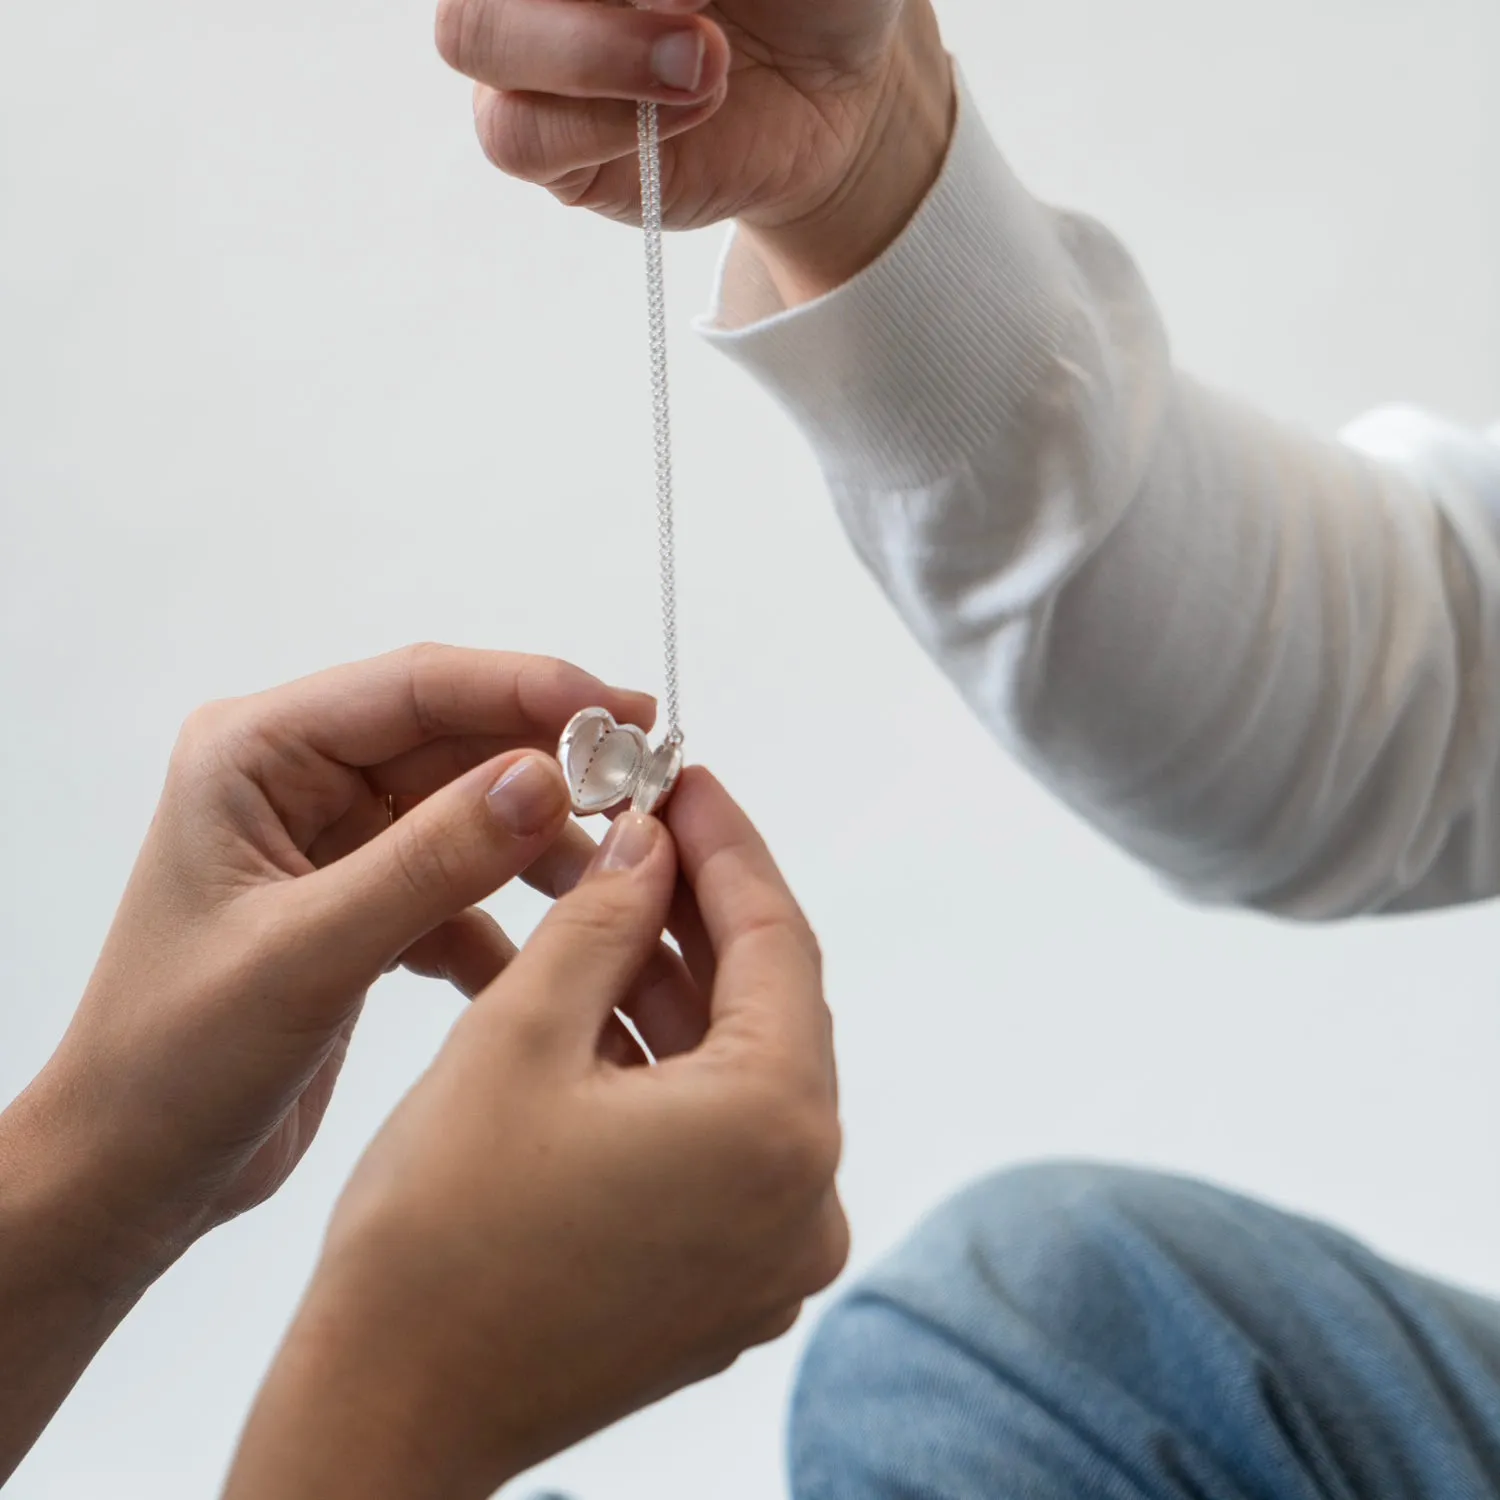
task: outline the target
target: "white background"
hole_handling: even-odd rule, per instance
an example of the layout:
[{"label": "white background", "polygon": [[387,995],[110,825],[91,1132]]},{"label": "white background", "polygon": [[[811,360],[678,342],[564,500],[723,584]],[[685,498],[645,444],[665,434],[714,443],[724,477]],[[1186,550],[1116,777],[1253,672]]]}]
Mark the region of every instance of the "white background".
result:
[{"label": "white background", "polygon": [[[0,1095],[16,1093],[53,1045],[80,990],[148,816],[177,723],[194,704],[419,638],[551,651],[619,680],[656,687],[657,649],[638,241],[493,175],[471,140],[467,91],[433,56],[429,0],[13,2],[0,7],[0,845]],[[1499,1291],[1500,927],[1493,909],[1312,933],[1181,909],[1006,766],[909,642],[846,550],[801,442],[760,393],[686,332],[707,293],[717,234],[672,244],[686,693],[692,743],[760,817],[824,935],[841,1035],[857,1267],[966,1177],[1021,1158],[1079,1153],[1185,1168],[1324,1214],[1421,1266]],[[1104,217],[1130,242],[1160,294],[1183,362],[1297,419],[1329,429],[1368,404],[1403,397],[1476,422],[1500,414],[1500,107],[1493,102],[1500,13],[1491,0],[1263,0],[1252,8],[1157,0],[1062,0],[1027,6],[952,0],[948,35],[993,126],[1033,188]],[[377,992],[320,1142],[277,1202],[201,1244],[132,1315],[11,1486],[16,1497],[179,1498],[209,1494],[309,1267],[331,1200],[362,1144],[442,1040],[458,1002],[400,977]],[[560,1460],[551,1477],[588,1500],[738,1500],[774,1494],[794,1339]],[[524,927],[535,909],[502,896]]]}]

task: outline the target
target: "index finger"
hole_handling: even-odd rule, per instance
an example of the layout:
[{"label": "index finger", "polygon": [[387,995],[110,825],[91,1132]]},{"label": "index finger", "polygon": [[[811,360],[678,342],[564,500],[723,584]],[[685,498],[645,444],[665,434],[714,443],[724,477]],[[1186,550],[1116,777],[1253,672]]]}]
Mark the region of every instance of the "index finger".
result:
[{"label": "index finger", "polygon": [[677,845],[681,873],[694,894],[704,930],[717,964],[712,1001],[712,1026],[746,1020],[762,1024],[803,1052],[826,1062],[832,1055],[830,1019],[823,996],[821,959],[815,935],[757,829],[715,778],[698,767],[685,772],[664,814]]},{"label": "index finger", "polygon": [[575,666],[547,657],[424,644],[320,672],[258,696],[255,701],[272,728],[330,758],[352,767],[376,766],[433,741],[452,736],[502,736],[514,746],[549,747],[577,711],[599,705],[621,720],[650,729],[656,704],[649,695],[611,688]]}]

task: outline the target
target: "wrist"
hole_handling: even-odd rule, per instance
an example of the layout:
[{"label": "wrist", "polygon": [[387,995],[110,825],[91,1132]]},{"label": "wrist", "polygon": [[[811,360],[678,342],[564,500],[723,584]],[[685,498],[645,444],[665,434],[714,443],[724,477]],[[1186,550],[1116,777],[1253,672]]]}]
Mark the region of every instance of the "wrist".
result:
[{"label": "wrist", "polygon": [[387,1316],[387,1299],[367,1299],[324,1264],[319,1271],[259,1393],[233,1465],[223,1500],[479,1500],[483,1500],[523,1470],[490,1454],[476,1462],[469,1417],[446,1404],[424,1374],[421,1297],[406,1298],[397,1316]]},{"label": "wrist", "polygon": [[0,1115],[0,1330],[0,1485],[5,1482],[100,1348],[154,1278],[156,1263],[133,1236],[121,1234],[99,1202],[76,1112],[44,1076]]},{"label": "wrist", "polygon": [[96,1144],[96,1132],[89,1128],[90,1102],[50,1065],[0,1116],[0,1235],[14,1252],[21,1249],[41,1274],[124,1314],[180,1253],[120,1207],[120,1185]]},{"label": "wrist", "polygon": [[951,63],[944,49],[933,12],[925,0],[912,0],[877,79],[870,86],[874,97],[858,144],[836,181],[817,197],[814,205],[786,218],[746,217],[740,226],[767,270],[785,306],[794,307],[830,293],[873,263],[902,233],[937,180],[947,152],[955,120],[956,92]]}]

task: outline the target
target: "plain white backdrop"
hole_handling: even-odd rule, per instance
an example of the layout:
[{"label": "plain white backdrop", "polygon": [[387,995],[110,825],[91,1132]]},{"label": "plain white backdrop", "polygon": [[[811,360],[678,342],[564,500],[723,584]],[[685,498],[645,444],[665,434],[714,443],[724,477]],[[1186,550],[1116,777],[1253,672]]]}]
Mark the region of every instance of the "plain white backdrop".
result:
[{"label": "plain white backdrop", "polygon": [[[161,0],[0,6],[0,1097],[17,1092],[55,1044],[85,979],[152,806],[177,723],[196,704],[420,638],[561,653],[612,679],[655,689],[658,663],[639,242],[491,173],[471,139],[467,90],[433,55],[429,0],[260,0],[252,6]],[[1500,1293],[1500,915],[1493,909],[1312,932],[1181,908],[1007,767],[903,633],[845,548],[802,443],[762,395],[691,336],[720,238],[711,232],[669,246],[680,472],[682,620],[689,741],[760,818],[824,937],[842,1050],[856,1271],[965,1178],[1022,1158],[1074,1153],[1181,1168],[1318,1212],[1428,1269]],[[1489,0],[1263,0],[1256,6],[1066,0],[1027,6],[948,0],[947,33],[990,122],[1035,190],[1103,217],[1128,240],[1157,289],[1183,362],[1296,420],[1329,430],[1365,406],[1399,397],[1477,422],[1500,415],[1500,10]],[[333,1197],[366,1139],[442,1041],[459,1001],[400,976],[376,992],[321,1139],[278,1201],[199,1245],[130,1317],[10,1487],[17,1500],[201,1500],[217,1484],[257,1381],[297,1300]],[[798,1338],[566,1455],[545,1478],[587,1500],[748,1500],[781,1490],[780,1429]],[[524,930],[537,907],[505,892],[495,906]]]}]

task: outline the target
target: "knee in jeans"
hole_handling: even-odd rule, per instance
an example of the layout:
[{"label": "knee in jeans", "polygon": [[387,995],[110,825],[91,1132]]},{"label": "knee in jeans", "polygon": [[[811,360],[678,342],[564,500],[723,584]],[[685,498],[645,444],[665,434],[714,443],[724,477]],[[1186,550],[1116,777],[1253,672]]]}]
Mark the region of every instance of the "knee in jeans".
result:
[{"label": "knee in jeans", "polygon": [[918,1324],[983,1351],[986,1361],[1005,1363],[1007,1340],[1043,1338],[1056,1345],[1081,1346],[1143,1333],[1171,1310],[1162,1305],[1196,1283],[1233,1274],[1235,1229],[1246,1214],[1266,1212],[1199,1183],[1140,1171],[1085,1163],[1048,1163],[1001,1171],[965,1190],[936,1211],[901,1248],[873,1271],[828,1313],[815,1339],[808,1368],[826,1379],[852,1358],[867,1372],[883,1358],[900,1359],[901,1323]]},{"label": "knee in jeans", "polygon": [[[1088,1165],[1050,1164],[1000,1172],[966,1190],[934,1213],[901,1248],[854,1287],[825,1317],[808,1348],[792,1408],[791,1453],[798,1497],[843,1493],[820,1476],[870,1465],[892,1473],[923,1470],[936,1449],[966,1450],[965,1428],[982,1412],[993,1463],[1002,1467],[1031,1444],[1072,1446],[1089,1425],[1090,1380],[1075,1373],[1101,1352],[1152,1343],[1150,1327],[1162,1319],[1149,1274],[1158,1220],[1189,1216],[1191,1186],[1126,1170]],[[1045,1438],[1027,1437],[1041,1424]]]},{"label": "knee in jeans", "polygon": [[1008,1169],[980,1181],[941,1207],[874,1278],[877,1283],[887,1276],[902,1287],[929,1280],[971,1287],[980,1282],[996,1293],[1007,1290],[1040,1309],[1053,1300],[1066,1309],[1118,1280],[1139,1285],[1141,1268],[1168,1253],[1178,1269],[1190,1274],[1206,1263],[1223,1263],[1226,1225],[1249,1207],[1204,1184],[1134,1169],[1088,1163],[1058,1162]]}]

